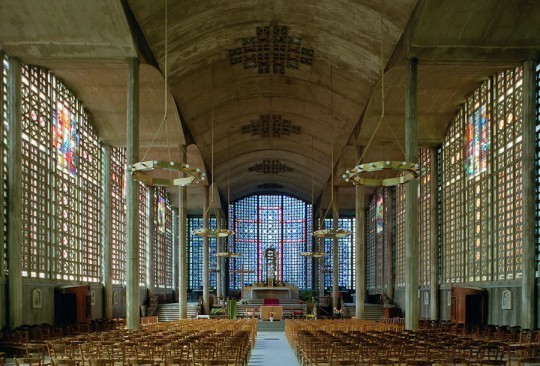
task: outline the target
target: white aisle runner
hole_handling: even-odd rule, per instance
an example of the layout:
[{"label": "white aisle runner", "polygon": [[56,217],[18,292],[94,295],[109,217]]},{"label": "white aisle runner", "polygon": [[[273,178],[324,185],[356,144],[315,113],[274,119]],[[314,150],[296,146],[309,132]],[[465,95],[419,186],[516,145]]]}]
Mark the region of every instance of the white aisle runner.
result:
[{"label": "white aisle runner", "polygon": [[300,366],[293,351],[289,344],[284,332],[258,332],[255,345],[248,363],[248,366],[272,366],[276,365],[281,366]]}]

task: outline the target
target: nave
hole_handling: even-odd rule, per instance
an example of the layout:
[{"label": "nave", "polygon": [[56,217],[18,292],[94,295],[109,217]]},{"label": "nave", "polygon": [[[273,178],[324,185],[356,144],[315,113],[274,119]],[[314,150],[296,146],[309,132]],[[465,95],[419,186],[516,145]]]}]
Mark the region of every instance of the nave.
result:
[{"label": "nave", "polygon": [[[273,332],[267,323],[255,319],[223,320],[182,320],[173,322],[148,324],[135,331],[120,327],[115,329],[92,331],[88,329],[70,330],[64,334],[50,334],[48,339],[37,339],[38,329],[26,333],[26,342],[12,334],[11,341],[3,335],[1,347],[7,352],[0,353],[0,365],[57,366],[138,366],[222,365],[226,366],[309,365],[343,366],[348,365],[497,365],[518,366],[526,364],[540,364],[540,331],[522,329],[515,327],[480,326],[469,330],[443,322],[425,321],[421,323],[418,332],[404,330],[403,326],[383,319],[376,321],[350,319],[314,320],[284,320],[285,332],[281,331],[283,323],[279,321]],[[258,324],[265,330],[258,332]],[[42,328],[40,334],[46,334]]]}]

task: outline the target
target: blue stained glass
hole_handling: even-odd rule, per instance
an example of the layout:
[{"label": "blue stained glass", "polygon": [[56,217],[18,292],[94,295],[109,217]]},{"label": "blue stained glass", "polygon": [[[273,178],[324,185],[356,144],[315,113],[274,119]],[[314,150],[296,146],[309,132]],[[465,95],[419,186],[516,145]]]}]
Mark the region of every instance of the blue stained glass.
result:
[{"label": "blue stained glass", "polygon": [[466,132],[466,144],[467,154],[466,171],[470,178],[487,171],[487,155],[490,148],[490,138],[489,133],[490,123],[485,104],[483,104],[474,110],[474,112],[468,117],[469,121]]},{"label": "blue stained glass", "polygon": [[[354,280],[355,274],[354,270],[355,250],[354,242],[355,238],[356,224],[355,218],[340,218],[338,222],[338,227],[345,230],[351,231],[351,235],[338,239],[338,246],[339,250],[338,255],[339,263],[338,272],[339,276],[338,283],[339,287],[344,289],[351,290],[354,288]],[[326,288],[331,288],[333,275],[332,272],[332,264],[333,256],[332,249],[333,239],[327,237],[324,241],[324,249],[325,253],[324,262],[324,283]],[[333,227],[333,219],[325,219],[325,228],[330,229]]]},{"label": "blue stained glass", "polygon": [[312,284],[311,261],[299,255],[301,251],[311,250],[311,236],[308,245],[307,232],[309,227],[311,231],[311,205],[291,197],[276,195],[249,196],[230,205],[229,217],[236,235],[232,238],[235,251],[242,253],[242,256],[229,262],[230,278],[230,287],[234,289],[241,289],[241,271],[253,271],[253,273],[244,273],[244,284],[267,280],[262,272],[263,264],[263,252],[269,248],[276,248],[278,255],[278,262],[279,280],[285,282],[293,284],[301,288],[311,288]]},{"label": "blue stained glass", "polygon": [[[203,238],[192,234],[193,230],[203,227],[203,217],[188,217],[188,266],[189,270],[188,289],[194,291],[198,291],[202,290],[203,282]],[[215,254],[217,251],[217,243],[215,238],[209,238],[209,251],[210,255],[209,260],[209,269],[211,270],[217,268],[217,262]],[[210,271],[208,284],[210,288],[216,288],[217,284],[217,279],[216,272]],[[209,220],[209,228],[216,228],[217,222],[215,218],[211,217]]]}]

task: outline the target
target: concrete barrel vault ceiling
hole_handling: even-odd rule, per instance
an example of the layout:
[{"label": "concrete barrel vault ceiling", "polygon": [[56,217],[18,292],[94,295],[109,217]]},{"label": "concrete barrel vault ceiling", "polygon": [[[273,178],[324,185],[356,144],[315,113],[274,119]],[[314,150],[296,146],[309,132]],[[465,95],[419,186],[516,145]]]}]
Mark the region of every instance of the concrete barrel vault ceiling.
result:
[{"label": "concrete barrel vault ceiling", "polygon": [[[229,187],[231,201],[251,194],[268,192],[287,193],[310,202],[313,194],[323,207],[327,204],[329,181],[334,170],[334,185],[340,186],[338,204],[344,210],[354,210],[354,188],[339,180],[343,170],[356,164],[357,145],[365,147],[378,123],[381,109],[381,29],[381,2],[376,0],[304,1],[237,0],[219,1],[168,0],[168,137],[161,133],[148,152],[148,159],[168,159],[168,153],[178,157],[179,145],[188,145],[188,161],[203,166],[214,179],[217,204],[226,202]],[[384,4],[383,62],[385,69],[385,117],[363,160],[402,159],[403,155],[390,129],[403,146],[404,117],[405,63],[409,57],[418,57],[418,97],[419,143],[422,147],[440,144],[452,117],[469,93],[491,74],[540,55],[540,1],[529,0],[386,0]],[[76,92],[94,118],[97,130],[104,142],[116,146],[125,145],[125,120],[127,59],[138,55],[141,61],[141,157],[146,152],[162,119],[165,66],[165,0],[48,0],[1,0],[0,5],[0,48],[25,62],[47,67]],[[243,63],[231,64],[231,51],[257,38],[257,28],[269,27],[269,73],[259,73],[257,68],[245,68]],[[272,47],[278,43],[272,31],[285,30],[293,45],[306,50],[307,63],[298,62],[292,67],[283,66]],[[290,134],[267,137],[244,132],[267,115],[295,128]],[[202,213],[202,188],[188,188],[190,213]],[[288,56],[302,55],[299,50]]]}]

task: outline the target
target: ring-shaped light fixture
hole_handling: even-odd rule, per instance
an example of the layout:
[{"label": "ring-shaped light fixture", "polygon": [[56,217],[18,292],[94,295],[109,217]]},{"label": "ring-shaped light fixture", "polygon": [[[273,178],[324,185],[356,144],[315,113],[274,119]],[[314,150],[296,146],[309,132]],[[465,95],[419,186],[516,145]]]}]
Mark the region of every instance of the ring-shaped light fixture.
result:
[{"label": "ring-shaped light fixture", "polygon": [[[353,169],[347,170],[343,176],[343,178],[346,182],[350,182],[356,185],[360,185],[372,187],[389,186],[396,186],[407,182],[413,179],[417,179],[420,175],[420,168],[418,164],[404,161],[380,161],[356,165]],[[383,179],[365,178],[362,174],[380,171],[384,170],[392,170],[404,173],[402,175],[395,177]]]},{"label": "ring-shaped light fixture", "polygon": [[324,256],[326,254],[323,252],[301,252],[300,255],[305,257],[320,258]]},{"label": "ring-shaped light fixture", "polygon": [[241,256],[241,253],[231,252],[218,252],[215,254],[217,257],[232,258],[236,258]]},{"label": "ring-shaped light fixture", "polygon": [[192,231],[193,234],[198,236],[201,237],[206,237],[221,238],[228,237],[234,235],[234,232],[231,230],[225,229],[203,228],[199,228],[201,229],[196,229]]},{"label": "ring-shaped light fixture", "polygon": [[[130,170],[132,178],[148,186],[164,187],[177,186],[189,186],[190,184],[205,180],[206,174],[198,168],[194,168],[184,163],[169,161],[145,161],[135,163],[127,167],[129,172]],[[149,173],[153,171],[162,171],[187,173],[186,177],[171,178],[153,177]]]},{"label": "ring-shaped light fixture", "polygon": [[332,237],[342,238],[351,235],[351,231],[346,230],[342,229],[322,229],[313,232],[313,236],[317,238],[334,238]]}]

